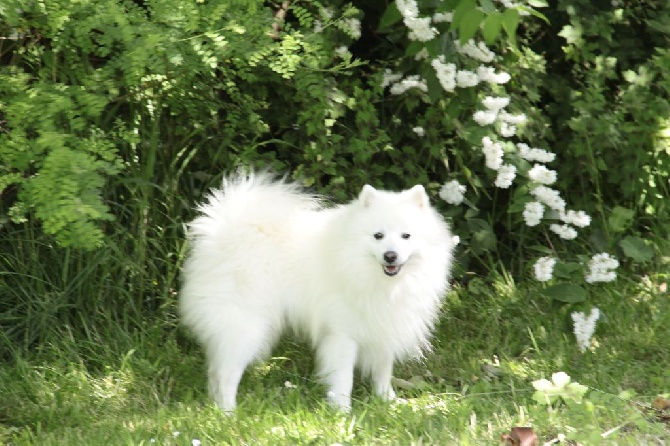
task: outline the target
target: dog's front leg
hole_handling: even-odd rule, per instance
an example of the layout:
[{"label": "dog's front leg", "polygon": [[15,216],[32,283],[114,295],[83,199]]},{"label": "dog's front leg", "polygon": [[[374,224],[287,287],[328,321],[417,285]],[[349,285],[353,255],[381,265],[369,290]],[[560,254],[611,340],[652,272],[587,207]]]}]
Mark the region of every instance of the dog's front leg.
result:
[{"label": "dog's front leg", "polygon": [[321,339],[317,347],[317,359],[318,375],[320,379],[328,388],[327,393],[328,402],[332,405],[341,410],[347,412],[351,410],[351,395],[353,384],[354,371],[358,350],[358,346],[356,342],[350,338],[342,335],[330,334]]}]

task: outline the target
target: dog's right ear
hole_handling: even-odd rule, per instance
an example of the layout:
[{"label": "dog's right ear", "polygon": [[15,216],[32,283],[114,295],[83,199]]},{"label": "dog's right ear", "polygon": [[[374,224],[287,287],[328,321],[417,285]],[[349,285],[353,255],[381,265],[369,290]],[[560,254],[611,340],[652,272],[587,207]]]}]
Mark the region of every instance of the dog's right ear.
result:
[{"label": "dog's right ear", "polygon": [[366,184],[362,189],[360,193],[358,198],[365,208],[366,207],[370,206],[374,196],[377,194],[377,190],[371,186]]}]

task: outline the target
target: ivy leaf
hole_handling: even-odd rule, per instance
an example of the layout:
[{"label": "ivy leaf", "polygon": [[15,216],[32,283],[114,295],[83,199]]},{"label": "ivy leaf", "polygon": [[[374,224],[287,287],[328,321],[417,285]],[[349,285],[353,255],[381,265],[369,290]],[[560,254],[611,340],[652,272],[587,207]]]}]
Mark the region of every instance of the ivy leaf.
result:
[{"label": "ivy leaf", "polygon": [[566,303],[576,303],[585,301],[587,296],[587,291],[582,287],[576,284],[570,283],[561,283],[549,287],[543,290],[542,289],[542,294],[552,299]]},{"label": "ivy leaf", "polygon": [[637,262],[644,263],[652,260],[654,253],[652,248],[648,246],[642,238],[634,236],[627,236],[619,242],[619,245],[622,249],[625,255]]}]

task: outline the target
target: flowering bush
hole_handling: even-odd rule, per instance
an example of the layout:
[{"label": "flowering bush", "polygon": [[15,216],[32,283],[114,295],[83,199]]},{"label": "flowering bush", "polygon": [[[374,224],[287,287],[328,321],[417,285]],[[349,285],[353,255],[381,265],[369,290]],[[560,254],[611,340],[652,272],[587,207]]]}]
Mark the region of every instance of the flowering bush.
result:
[{"label": "flowering bush", "polygon": [[[91,249],[105,243],[117,220],[126,233],[139,234],[146,246],[138,251],[151,260],[151,239],[180,238],[180,222],[188,218],[190,204],[224,172],[240,164],[269,166],[341,201],[351,197],[365,182],[390,189],[425,183],[461,239],[458,265],[481,273],[502,268],[519,277],[536,277],[558,301],[576,303],[587,298],[591,285],[614,280],[619,262],[649,263],[658,251],[647,237],[654,221],[668,220],[667,150],[670,83],[666,74],[670,53],[664,46],[669,33],[630,0],[596,7],[589,0],[559,1],[556,8],[543,8],[543,1],[408,0],[355,6],[336,0],[302,2],[194,1],[135,2],[126,7],[113,0],[97,2],[29,2],[10,0],[3,9],[0,44],[5,65],[0,68],[0,192],[0,227],[8,233],[27,223],[53,235],[60,244]],[[669,17],[670,5],[654,0],[645,3],[660,17]],[[558,34],[566,45],[554,44]]]}]

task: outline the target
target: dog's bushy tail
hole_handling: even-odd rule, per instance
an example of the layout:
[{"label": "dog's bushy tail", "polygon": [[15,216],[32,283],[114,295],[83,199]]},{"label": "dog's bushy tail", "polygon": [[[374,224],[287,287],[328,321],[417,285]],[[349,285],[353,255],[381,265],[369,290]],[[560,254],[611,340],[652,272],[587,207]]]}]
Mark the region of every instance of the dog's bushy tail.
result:
[{"label": "dog's bushy tail", "polygon": [[212,237],[223,237],[249,229],[271,234],[276,228],[286,228],[288,221],[296,217],[296,213],[321,209],[321,200],[316,196],[308,193],[299,185],[267,172],[240,171],[224,178],[222,187],[211,191],[203,204],[198,207],[199,215],[189,226],[189,234],[191,238]]}]

